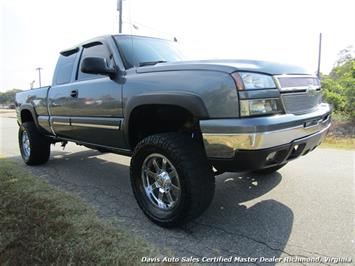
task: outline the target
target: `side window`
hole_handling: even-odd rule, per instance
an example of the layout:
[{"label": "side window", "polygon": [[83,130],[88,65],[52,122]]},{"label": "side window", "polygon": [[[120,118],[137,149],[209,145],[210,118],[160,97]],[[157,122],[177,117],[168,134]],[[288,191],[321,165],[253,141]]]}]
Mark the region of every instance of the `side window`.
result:
[{"label": "side window", "polygon": [[101,57],[106,58],[107,65],[110,67],[114,64],[112,55],[111,54],[105,45],[99,43],[95,45],[88,47],[83,50],[79,65],[78,74],[77,80],[82,80],[93,79],[102,77],[102,75],[89,74],[81,72],[81,64],[84,58],[89,57]]},{"label": "side window", "polygon": [[56,68],[55,73],[55,77],[54,84],[60,85],[61,84],[69,83],[71,80],[71,78],[75,61],[75,59],[77,55],[77,53],[73,53],[73,54],[66,56],[60,55]]}]

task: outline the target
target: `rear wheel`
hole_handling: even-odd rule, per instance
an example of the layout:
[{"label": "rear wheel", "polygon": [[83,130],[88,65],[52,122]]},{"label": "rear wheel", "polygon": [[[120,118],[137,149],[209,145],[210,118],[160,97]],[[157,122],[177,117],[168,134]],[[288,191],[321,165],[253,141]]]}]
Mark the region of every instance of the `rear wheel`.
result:
[{"label": "rear wheel", "polygon": [[171,133],[150,136],[141,141],[137,146],[132,157],[131,164],[131,183],[134,194],[139,205],[148,218],[158,225],[166,227],[172,227],[195,218],[199,216],[209,205],[213,198],[215,183],[213,175],[203,150],[191,137],[180,134]]},{"label": "rear wheel", "polygon": [[34,122],[25,122],[20,126],[18,135],[20,152],[23,159],[26,164],[31,165],[37,165],[42,164],[48,161],[50,154],[50,143],[38,130]]},{"label": "rear wheel", "polygon": [[252,172],[263,175],[271,174],[275,172],[286,165],[286,164],[287,163],[283,164],[267,168],[255,170]]}]

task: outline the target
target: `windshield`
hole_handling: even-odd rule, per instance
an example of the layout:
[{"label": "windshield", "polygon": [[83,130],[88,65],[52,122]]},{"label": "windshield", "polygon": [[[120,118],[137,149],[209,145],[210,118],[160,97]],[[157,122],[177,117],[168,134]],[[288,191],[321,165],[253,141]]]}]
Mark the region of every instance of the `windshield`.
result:
[{"label": "windshield", "polygon": [[126,67],[130,68],[134,66],[141,66],[148,63],[154,64],[154,62],[171,62],[180,61],[184,58],[181,53],[177,48],[175,42],[156,38],[143,37],[137,36],[125,36],[121,35],[119,36],[114,36],[118,44],[120,51],[121,55],[123,55]]}]

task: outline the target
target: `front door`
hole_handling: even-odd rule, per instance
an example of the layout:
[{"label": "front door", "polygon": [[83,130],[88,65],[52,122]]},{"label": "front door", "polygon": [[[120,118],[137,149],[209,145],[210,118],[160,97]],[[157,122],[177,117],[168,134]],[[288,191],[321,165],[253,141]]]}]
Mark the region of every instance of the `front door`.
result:
[{"label": "front door", "polygon": [[[61,94],[66,94],[61,105],[63,109],[65,119],[69,119],[69,128],[59,121],[53,125],[58,136],[85,143],[110,147],[118,148],[122,147],[123,141],[123,134],[121,130],[121,123],[123,118],[122,103],[122,85],[116,80],[104,75],[87,74],[80,71],[80,67],[82,60],[86,57],[102,57],[106,59],[107,63],[111,66],[115,63],[110,49],[104,44],[100,42],[93,43],[84,45],[77,63],[77,69],[74,69],[72,82],[62,87]],[[59,125],[56,128],[55,124]],[[57,109],[54,105],[54,109]]]},{"label": "front door", "polygon": [[71,89],[71,97],[74,98],[69,109],[71,122],[71,138],[90,143],[113,147],[122,147],[123,136],[121,132],[121,122],[123,117],[122,104],[122,85],[115,80],[103,75],[87,74],[80,71],[80,67],[82,60],[86,57],[104,57],[110,67],[115,64],[112,54],[107,46],[102,43],[96,42],[91,45],[85,46],[82,52],[77,72],[76,79],[72,84]]}]

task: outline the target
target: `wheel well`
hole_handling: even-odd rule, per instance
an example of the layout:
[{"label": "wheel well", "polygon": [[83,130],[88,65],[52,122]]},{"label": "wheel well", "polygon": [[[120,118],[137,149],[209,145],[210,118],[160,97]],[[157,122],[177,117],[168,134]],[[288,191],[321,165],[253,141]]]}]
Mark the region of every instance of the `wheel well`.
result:
[{"label": "wheel well", "polygon": [[34,121],[33,117],[30,111],[28,110],[22,110],[21,113],[21,121],[22,123]]},{"label": "wheel well", "polygon": [[198,121],[191,112],[181,107],[172,105],[143,105],[135,108],[130,115],[128,132],[129,136],[129,144],[132,151],[139,141],[150,135],[169,132],[194,133],[198,133],[200,136],[200,130]]}]

